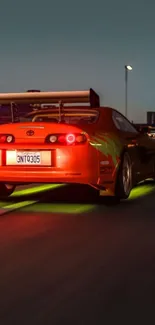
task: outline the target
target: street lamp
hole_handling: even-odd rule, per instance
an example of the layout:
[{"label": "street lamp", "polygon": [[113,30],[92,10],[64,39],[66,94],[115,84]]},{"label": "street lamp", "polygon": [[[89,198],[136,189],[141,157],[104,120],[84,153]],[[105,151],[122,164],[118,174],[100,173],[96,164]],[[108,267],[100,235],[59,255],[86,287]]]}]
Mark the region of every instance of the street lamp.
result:
[{"label": "street lamp", "polygon": [[130,65],[125,65],[125,117],[127,118],[128,101],[128,71],[132,71],[132,66]]}]

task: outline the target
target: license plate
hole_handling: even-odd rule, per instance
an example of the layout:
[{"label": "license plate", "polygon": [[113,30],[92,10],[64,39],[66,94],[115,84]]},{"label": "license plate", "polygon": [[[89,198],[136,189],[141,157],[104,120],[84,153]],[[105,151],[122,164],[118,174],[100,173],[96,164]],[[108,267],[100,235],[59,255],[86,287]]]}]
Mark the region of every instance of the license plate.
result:
[{"label": "license plate", "polygon": [[41,165],[41,156],[40,152],[17,152],[16,155],[16,163],[19,165]]},{"label": "license plate", "polygon": [[51,151],[23,151],[9,150],[11,151],[6,151],[6,165],[15,166],[20,165],[39,166],[51,166],[52,164],[52,160]]}]

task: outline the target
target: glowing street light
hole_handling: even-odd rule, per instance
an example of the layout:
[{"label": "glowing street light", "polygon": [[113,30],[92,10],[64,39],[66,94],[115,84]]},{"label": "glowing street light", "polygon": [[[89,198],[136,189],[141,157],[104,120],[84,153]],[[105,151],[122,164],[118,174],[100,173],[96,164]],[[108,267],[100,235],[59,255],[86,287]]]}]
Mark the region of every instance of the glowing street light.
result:
[{"label": "glowing street light", "polygon": [[131,65],[125,65],[125,115],[127,119],[128,100],[128,72],[131,71],[133,70],[131,69],[133,69]]},{"label": "glowing street light", "polygon": [[125,66],[127,70],[131,71],[132,70],[132,66],[128,65]]}]

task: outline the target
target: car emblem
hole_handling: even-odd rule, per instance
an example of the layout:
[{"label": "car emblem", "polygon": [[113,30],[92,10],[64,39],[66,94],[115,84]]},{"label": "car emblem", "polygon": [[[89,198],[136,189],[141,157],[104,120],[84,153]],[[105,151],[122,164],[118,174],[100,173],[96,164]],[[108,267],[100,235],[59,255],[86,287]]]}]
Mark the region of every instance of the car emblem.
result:
[{"label": "car emblem", "polygon": [[25,133],[29,136],[33,136],[34,135],[34,131],[33,130],[29,130]]}]

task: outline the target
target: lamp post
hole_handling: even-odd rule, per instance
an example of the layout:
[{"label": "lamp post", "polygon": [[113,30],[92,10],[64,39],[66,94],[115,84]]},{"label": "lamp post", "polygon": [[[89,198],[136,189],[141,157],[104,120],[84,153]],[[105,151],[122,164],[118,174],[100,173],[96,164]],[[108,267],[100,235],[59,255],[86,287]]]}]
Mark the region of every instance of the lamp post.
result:
[{"label": "lamp post", "polygon": [[132,71],[132,66],[128,65],[125,65],[125,117],[127,118],[128,113],[127,109],[128,111],[128,71]]}]

